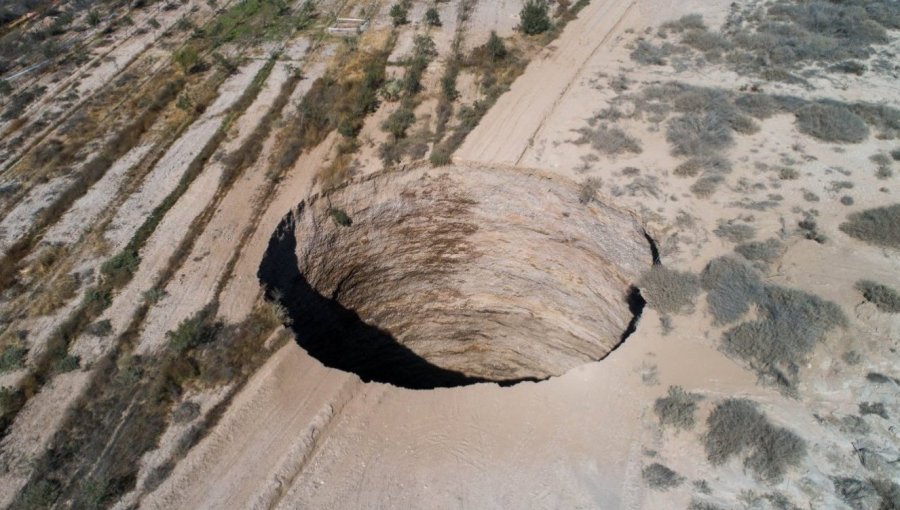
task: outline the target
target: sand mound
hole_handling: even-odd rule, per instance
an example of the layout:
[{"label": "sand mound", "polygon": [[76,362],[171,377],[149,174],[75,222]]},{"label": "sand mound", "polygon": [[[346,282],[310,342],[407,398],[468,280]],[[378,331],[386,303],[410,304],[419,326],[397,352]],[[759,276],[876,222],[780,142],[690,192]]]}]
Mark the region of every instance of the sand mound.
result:
[{"label": "sand mound", "polygon": [[631,215],[595,201],[579,204],[577,185],[565,180],[498,169],[453,167],[381,173],[300,203],[277,227],[258,274],[270,297],[277,297],[289,312],[299,344],[325,365],[357,373],[364,379],[417,388],[460,385],[483,381],[512,382],[545,378],[602,357],[620,342],[634,315],[635,296],[629,294],[630,285],[652,261],[651,249],[641,227]]}]

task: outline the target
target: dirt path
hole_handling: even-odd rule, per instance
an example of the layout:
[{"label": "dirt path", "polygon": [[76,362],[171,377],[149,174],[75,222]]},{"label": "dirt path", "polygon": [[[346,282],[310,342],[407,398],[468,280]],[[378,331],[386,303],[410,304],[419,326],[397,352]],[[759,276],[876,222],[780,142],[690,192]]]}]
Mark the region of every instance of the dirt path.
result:
[{"label": "dirt path", "polygon": [[531,62],[522,77],[515,81],[509,91],[501,97],[467,138],[455,155],[455,160],[511,165],[518,163],[546,119],[568,90],[587,61],[601,48],[620,21],[634,4],[636,0],[603,0],[591,2],[583,9],[578,18],[569,24],[561,37]]}]

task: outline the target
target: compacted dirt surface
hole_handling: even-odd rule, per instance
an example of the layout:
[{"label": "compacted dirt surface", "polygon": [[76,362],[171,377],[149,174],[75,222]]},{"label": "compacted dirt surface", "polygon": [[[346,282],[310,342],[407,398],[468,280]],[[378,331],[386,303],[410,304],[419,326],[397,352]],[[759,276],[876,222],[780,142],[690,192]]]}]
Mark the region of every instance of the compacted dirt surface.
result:
[{"label": "compacted dirt surface", "polygon": [[[735,2],[644,0],[397,2],[340,0],[30,1],[0,6],[0,500],[2,508],[516,508],[689,509],[900,508],[900,185],[900,7],[889,0],[742,0]],[[522,14],[530,8],[547,13],[549,24],[527,35]]]}]

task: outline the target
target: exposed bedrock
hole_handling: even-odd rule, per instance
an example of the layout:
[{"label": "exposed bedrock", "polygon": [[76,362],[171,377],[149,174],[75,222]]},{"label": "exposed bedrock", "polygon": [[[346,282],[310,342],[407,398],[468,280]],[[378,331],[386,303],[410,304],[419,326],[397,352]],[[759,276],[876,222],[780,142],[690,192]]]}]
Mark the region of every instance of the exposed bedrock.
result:
[{"label": "exposed bedrock", "polygon": [[273,235],[258,273],[269,298],[278,299],[287,309],[299,344],[325,365],[356,373],[367,381],[380,381],[411,388],[429,388],[492,381],[504,383],[542,379],[601,358],[619,344],[635,314],[635,298],[628,293],[640,272],[652,264],[651,248],[640,224],[628,213],[596,201],[579,204],[577,186],[569,181],[516,170],[469,167],[443,167],[384,172],[302,202],[285,217]]}]

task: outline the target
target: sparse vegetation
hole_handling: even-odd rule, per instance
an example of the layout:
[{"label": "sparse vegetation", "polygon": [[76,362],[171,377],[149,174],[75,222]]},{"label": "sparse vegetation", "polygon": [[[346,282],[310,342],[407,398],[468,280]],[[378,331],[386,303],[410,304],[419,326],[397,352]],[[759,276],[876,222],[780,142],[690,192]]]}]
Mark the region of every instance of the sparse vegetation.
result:
[{"label": "sparse vegetation", "polygon": [[875,305],[881,311],[887,313],[900,313],[900,293],[885,285],[869,280],[861,280],[856,283],[856,289],[862,293],[864,298]]},{"label": "sparse vegetation", "polygon": [[666,466],[659,463],[654,463],[643,468],[642,473],[643,478],[650,488],[657,490],[668,490],[682,484],[685,479],[677,473]]},{"label": "sparse vegetation", "polygon": [[681,386],[670,386],[666,397],[657,398],[654,405],[654,411],[663,427],[672,426],[678,429],[690,429],[694,427],[697,407],[697,402],[703,398],[699,395],[687,392]]},{"label": "sparse vegetation", "polygon": [[639,143],[635,138],[628,135],[621,129],[617,127],[602,124],[592,128],[587,127],[577,130],[582,135],[573,143],[580,144],[589,143],[595,149],[606,154],[618,154],[628,152],[637,154],[643,152]]},{"label": "sparse vegetation", "polygon": [[840,225],[840,230],[852,237],[877,246],[900,249],[900,203],[888,206],[874,208],[851,214],[846,222]]},{"label": "sparse vegetation", "polygon": [[707,419],[708,430],[704,438],[705,447],[709,461],[714,464],[721,464],[734,457],[742,458],[745,466],[760,480],[768,482],[778,482],[789,469],[798,466],[806,455],[806,442],[790,430],[772,425],[767,418],[752,401],[741,399],[728,399],[718,404]]},{"label": "sparse vegetation", "polygon": [[661,265],[655,265],[642,275],[639,284],[642,296],[646,299],[648,306],[664,314],[686,313],[692,310],[695,297],[700,291],[699,279],[693,274],[669,269]]},{"label": "sparse vegetation", "polygon": [[887,420],[889,419],[886,408],[884,404],[880,402],[862,402],[858,406],[860,414],[864,416],[867,415],[876,415]]}]

